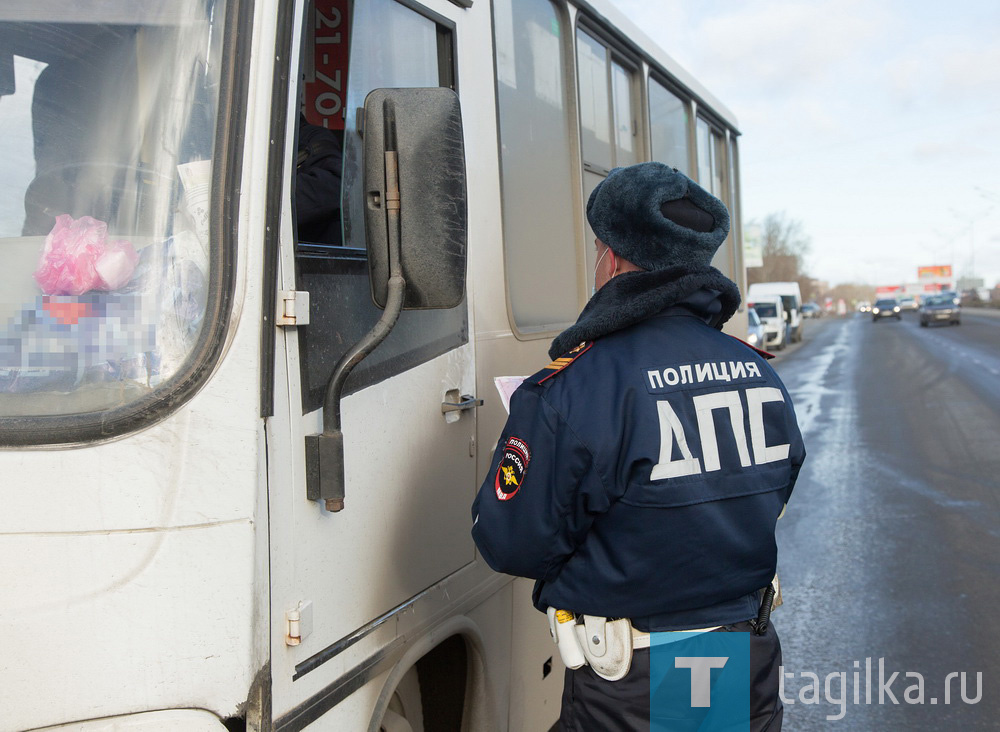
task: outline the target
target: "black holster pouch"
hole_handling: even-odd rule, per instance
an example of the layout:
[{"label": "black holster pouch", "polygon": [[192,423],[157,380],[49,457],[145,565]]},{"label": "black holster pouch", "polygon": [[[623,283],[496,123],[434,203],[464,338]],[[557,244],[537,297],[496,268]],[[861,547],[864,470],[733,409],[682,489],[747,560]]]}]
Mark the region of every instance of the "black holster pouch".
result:
[{"label": "black holster pouch", "polygon": [[775,594],[775,589],[773,584],[769,584],[764,590],[761,604],[757,618],[753,618],[748,621],[755,635],[762,636],[767,632],[769,621]]}]

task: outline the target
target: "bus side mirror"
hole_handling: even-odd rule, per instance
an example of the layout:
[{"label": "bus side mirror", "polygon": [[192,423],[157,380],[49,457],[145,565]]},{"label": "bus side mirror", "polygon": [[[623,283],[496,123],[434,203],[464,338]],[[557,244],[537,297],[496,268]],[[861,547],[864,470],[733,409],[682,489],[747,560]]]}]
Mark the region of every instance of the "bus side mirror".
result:
[{"label": "bus side mirror", "polygon": [[403,309],[450,309],[463,303],[465,292],[467,233],[466,180],[462,122],[457,94],[447,88],[377,89],[365,99],[364,126],[364,177],[365,217],[371,290],[374,303],[384,311],[371,330],[342,356],[328,382],[323,407],[323,433],[305,436],[307,498],[324,502],[328,512],[342,511],[345,503],[344,438],[341,421],[341,401],[348,374],[389,335]]},{"label": "bus side mirror", "polygon": [[458,306],[465,296],[468,221],[463,130],[459,98],[451,88],[375,89],[365,99],[364,130],[364,188],[366,200],[366,228],[371,291],[376,306],[386,308],[390,263],[392,217],[386,215],[393,204],[392,185],[386,181],[386,152],[396,150],[398,162],[400,264],[405,285],[403,309],[446,309]]}]

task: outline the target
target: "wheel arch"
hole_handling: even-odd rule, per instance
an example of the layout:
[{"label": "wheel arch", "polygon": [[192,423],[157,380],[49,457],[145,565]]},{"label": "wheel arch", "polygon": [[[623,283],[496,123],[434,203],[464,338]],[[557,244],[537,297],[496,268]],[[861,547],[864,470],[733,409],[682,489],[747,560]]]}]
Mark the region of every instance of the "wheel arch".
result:
[{"label": "wheel arch", "polygon": [[[446,658],[456,661],[459,657],[463,660],[465,680],[462,690],[462,730],[497,730],[493,695],[487,678],[484,642],[478,626],[466,616],[453,616],[412,642],[411,646],[391,670],[377,699],[368,728],[368,732],[379,732],[380,725],[395,691],[405,675],[415,668],[422,685],[429,681],[439,689],[441,663],[420,664],[429,658],[437,662]],[[434,658],[435,651],[444,658]],[[427,720],[427,708],[423,713]],[[457,665],[447,664],[453,669]]]}]

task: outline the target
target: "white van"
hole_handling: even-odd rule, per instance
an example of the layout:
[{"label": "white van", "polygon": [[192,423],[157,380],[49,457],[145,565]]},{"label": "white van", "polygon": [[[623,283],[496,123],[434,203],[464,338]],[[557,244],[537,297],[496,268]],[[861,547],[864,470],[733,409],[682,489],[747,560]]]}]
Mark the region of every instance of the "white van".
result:
[{"label": "white van", "polygon": [[783,350],[788,339],[789,330],[787,326],[784,307],[781,296],[775,295],[764,295],[759,298],[750,301],[749,305],[753,307],[764,326],[765,332],[765,340],[761,347],[776,350]]},{"label": "white van", "polygon": [[748,300],[753,302],[765,296],[780,296],[789,327],[789,342],[800,342],[802,338],[802,297],[798,282],[769,282],[765,283],[757,283],[749,285]]}]

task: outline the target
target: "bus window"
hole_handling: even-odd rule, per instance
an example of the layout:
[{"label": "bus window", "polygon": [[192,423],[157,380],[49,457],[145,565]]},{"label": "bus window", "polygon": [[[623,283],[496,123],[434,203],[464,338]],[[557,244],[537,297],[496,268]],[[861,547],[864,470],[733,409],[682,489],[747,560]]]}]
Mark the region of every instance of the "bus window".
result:
[{"label": "bus window", "polygon": [[612,117],[608,88],[608,52],[604,45],[582,30],[578,30],[577,39],[578,76],[583,158],[589,166],[605,174],[614,166],[609,129]]},{"label": "bus window", "polygon": [[[579,74],[580,123],[583,140],[584,181],[583,200],[587,201],[592,191],[607,175],[611,168],[632,165],[642,160],[637,135],[634,72],[620,61],[606,44],[581,28],[577,28],[576,45]],[[595,261],[594,235],[587,222],[584,250],[588,285],[593,285]]]},{"label": "bus window", "polygon": [[569,133],[572,118],[566,100],[567,78],[560,39],[565,36],[565,23],[551,0],[496,0],[493,5],[494,13],[502,179],[503,226],[508,301],[515,331],[522,335],[547,333],[564,328],[575,320],[579,311],[578,261],[573,186],[572,150]]},{"label": "bus window", "polygon": [[726,202],[729,208],[731,223],[729,238],[732,249],[732,277],[742,289],[745,289],[745,273],[746,269],[743,265],[742,215],[740,201],[738,150],[736,135],[730,134],[728,138],[729,143],[727,159],[729,164],[728,169],[728,198]]},{"label": "bus window", "polygon": [[206,331],[206,305],[215,290],[210,264],[222,243],[209,240],[209,228],[225,9],[222,0],[184,0],[162,8],[156,4],[111,0],[94,6],[42,3],[32,11],[0,9],[0,55],[6,81],[0,83],[0,156],[3,160],[0,192],[0,417],[49,419],[48,425],[106,425],[124,408],[138,412],[153,399],[163,399],[174,378],[193,371],[192,356]]},{"label": "bus window", "polygon": [[702,187],[713,193],[713,156],[712,131],[707,121],[699,118],[696,125],[697,159],[698,181]]},{"label": "bus window", "polygon": [[690,154],[688,140],[689,113],[687,103],[650,77],[649,84],[649,120],[652,148],[652,159],[667,164],[690,176]]},{"label": "bus window", "polygon": [[634,72],[615,58],[605,44],[581,28],[577,30],[578,79],[580,99],[580,121],[583,138],[583,158],[588,169],[603,175],[612,168],[632,165],[640,160],[637,146],[637,125],[634,112]]},{"label": "bus window", "polygon": [[636,140],[636,124],[633,114],[632,95],[632,73],[618,62],[612,62],[612,84],[615,137],[615,165],[621,167],[634,164],[639,161]]},{"label": "bus window", "polygon": [[[307,33],[303,43],[301,111],[299,118],[295,184],[297,288],[309,291],[312,313],[310,325],[298,328],[303,386],[303,411],[307,413],[321,407],[327,383],[340,357],[372,328],[383,312],[373,304],[370,290],[365,237],[362,149],[359,111],[372,88],[455,86],[453,30],[414,9],[419,6],[388,0],[353,3],[346,0],[316,0],[307,7]],[[378,382],[461,345],[468,341],[467,305],[463,304],[450,310],[405,310],[388,338],[350,374],[347,394]],[[335,89],[337,79],[347,80],[342,89]],[[341,61],[331,61],[331,48]],[[334,93],[347,91],[342,101]]]},{"label": "bus window", "polygon": [[[698,118],[696,128],[698,163],[698,181],[701,186],[721,199],[730,210],[733,224],[732,199],[728,171],[725,140],[723,135],[702,118]],[[728,274],[734,272],[733,234],[731,225],[731,231],[713,259],[713,266]]]},{"label": "bus window", "polygon": [[701,186],[721,199],[729,206],[729,191],[727,186],[725,144],[723,135],[712,127],[706,120],[699,118],[696,126],[698,166],[698,181]]}]

